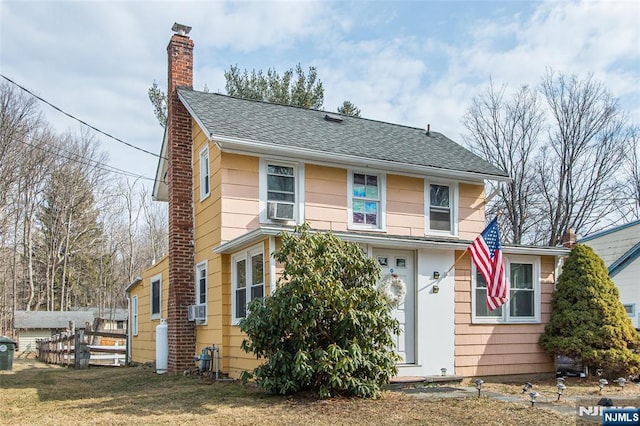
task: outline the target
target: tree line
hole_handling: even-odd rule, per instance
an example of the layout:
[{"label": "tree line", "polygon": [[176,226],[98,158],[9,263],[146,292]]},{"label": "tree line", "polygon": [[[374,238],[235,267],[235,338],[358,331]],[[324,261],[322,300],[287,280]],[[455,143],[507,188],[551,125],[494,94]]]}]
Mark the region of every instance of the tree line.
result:
[{"label": "tree line", "polygon": [[87,132],[59,134],[46,122],[33,97],[27,95],[7,83],[2,83],[0,90],[0,333],[7,334],[11,331],[13,314],[17,310],[66,310],[84,307],[95,307],[103,310],[126,307],[125,288],[138,272],[167,251],[167,232],[165,206],[152,202],[140,180],[131,180],[115,173],[107,165],[107,155],[99,149],[98,142]]},{"label": "tree line", "polygon": [[[57,134],[45,120],[33,99],[5,83],[0,86],[0,332],[7,334],[14,310],[62,310],[92,306],[104,309],[126,306],[124,290],[137,273],[167,252],[167,218],[165,204],[151,202],[148,190],[141,180],[123,176],[106,167],[107,157],[90,133]],[[486,189],[490,199],[486,207],[489,217],[500,211],[501,228],[505,242],[557,245],[568,228],[583,235],[610,225],[640,218],[640,165],[638,151],[638,129],[629,122],[618,101],[603,84],[592,77],[567,76],[548,71],[537,87],[522,86],[510,94],[507,86],[497,87],[491,82],[486,90],[473,98],[462,120],[465,129],[464,140],[469,148],[506,171],[514,180]],[[306,75],[298,64],[295,72],[290,70],[282,76],[274,71],[240,72],[236,65],[225,73],[227,94],[318,109],[323,104],[323,87],[313,66]],[[164,125],[167,115],[162,103],[167,96],[154,84],[148,92],[159,122]],[[338,112],[359,117],[360,109],[346,100]]]},{"label": "tree line", "polygon": [[513,244],[544,244],[552,246],[560,244],[565,231],[571,229],[580,237],[619,223],[625,223],[640,218],[640,164],[638,154],[638,128],[631,123],[620,104],[603,83],[590,76],[568,76],[547,70],[537,87],[522,86],[510,94],[507,86],[497,87],[491,82],[485,91],[474,97],[462,120],[465,129],[464,140],[470,149],[507,172],[513,180],[509,183],[489,187],[488,192],[496,195],[486,208],[489,215],[501,214],[499,220],[504,239]]}]

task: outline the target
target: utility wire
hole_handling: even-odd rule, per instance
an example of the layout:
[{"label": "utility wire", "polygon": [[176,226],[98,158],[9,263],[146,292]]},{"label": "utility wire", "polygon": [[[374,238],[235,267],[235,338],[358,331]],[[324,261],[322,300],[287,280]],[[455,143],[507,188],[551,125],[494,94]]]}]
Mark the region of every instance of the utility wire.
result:
[{"label": "utility wire", "polygon": [[167,158],[131,144],[124,141],[89,124],[82,120],[77,118],[39,96],[2,74],[0,74],[1,77],[18,87],[22,90],[28,93],[32,96],[48,105],[54,109],[67,116],[75,120],[99,133],[120,143],[155,157],[167,160]]},{"label": "utility wire", "polygon": [[[18,140],[14,139],[14,140],[23,144],[42,151],[80,164],[98,168],[98,169],[109,172],[123,175],[129,177],[137,178],[156,182],[156,179],[147,177],[143,175],[138,175],[134,173],[88,158],[61,148],[59,149],[61,150],[73,156],[73,157],[61,154],[60,152],[54,152],[52,151],[23,140]],[[43,142],[41,139],[33,138],[32,139]]]}]

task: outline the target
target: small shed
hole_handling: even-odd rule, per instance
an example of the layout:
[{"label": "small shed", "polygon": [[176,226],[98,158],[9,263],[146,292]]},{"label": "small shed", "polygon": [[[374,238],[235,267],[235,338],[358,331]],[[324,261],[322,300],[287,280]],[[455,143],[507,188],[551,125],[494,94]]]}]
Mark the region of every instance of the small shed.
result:
[{"label": "small shed", "polygon": [[128,310],[120,308],[110,308],[102,309],[92,308],[90,309],[93,313],[94,317],[93,329],[103,331],[126,334],[128,315]]},{"label": "small shed", "polygon": [[31,352],[36,352],[36,339],[42,339],[49,338],[57,333],[67,330],[72,321],[76,329],[84,329],[87,323],[91,326],[94,320],[94,313],[91,311],[14,311],[14,334],[16,341],[16,351]]}]

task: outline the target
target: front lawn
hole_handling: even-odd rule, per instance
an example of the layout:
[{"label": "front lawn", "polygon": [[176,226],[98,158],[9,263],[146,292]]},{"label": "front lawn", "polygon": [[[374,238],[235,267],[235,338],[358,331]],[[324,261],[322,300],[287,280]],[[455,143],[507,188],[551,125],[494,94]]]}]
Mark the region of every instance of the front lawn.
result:
[{"label": "front lawn", "polygon": [[[399,391],[385,391],[380,400],[366,400],[354,398],[338,398],[322,400],[309,396],[272,396],[250,385],[244,386],[240,383],[209,383],[196,376],[159,376],[149,367],[94,367],[87,370],[76,370],[43,364],[33,360],[15,360],[13,371],[0,371],[0,423],[27,425],[53,424],[58,425],[81,424],[137,425],[142,424],[200,425],[206,424],[251,425],[360,425],[365,424],[388,425],[410,424],[465,425],[564,425],[576,422],[572,415],[558,413],[543,407],[530,408],[526,405],[502,402],[487,397],[449,398],[444,399],[432,397],[416,398]],[[505,391],[517,393],[516,384],[488,384],[488,388],[506,386]]]}]

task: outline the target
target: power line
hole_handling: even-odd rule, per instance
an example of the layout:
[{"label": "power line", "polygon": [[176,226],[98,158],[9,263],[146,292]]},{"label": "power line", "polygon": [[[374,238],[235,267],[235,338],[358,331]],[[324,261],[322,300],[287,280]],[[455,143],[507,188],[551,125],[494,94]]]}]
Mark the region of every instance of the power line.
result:
[{"label": "power line", "polygon": [[[23,140],[13,139],[16,141],[31,147],[56,156],[81,164],[97,168],[104,171],[123,175],[127,177],[139,178],[155,182],[156,179],[147,177],[142,175],[138,175],[116,167],[91,159],[69,151],[63,148],[58,148],[76,157],[74,158],[64,155],[59,152],[55,152],[33,144]],[[42,139],[32,137],[32,139],[44,142]],[[81,159],[87,161],[85,162],[79,160]]]},{"label": "power line", "polygon": [[131,144],[124,141],[91,125],[82,120],[77,118],[39,96],[2,74],[0,74],[1,77],[18,87],[22,90],[28,93],[32,96],[48,105],[54,109],[67,116],[75,120],[99,133],[120,143],[155,157],[167,160],[167,158]]}]

